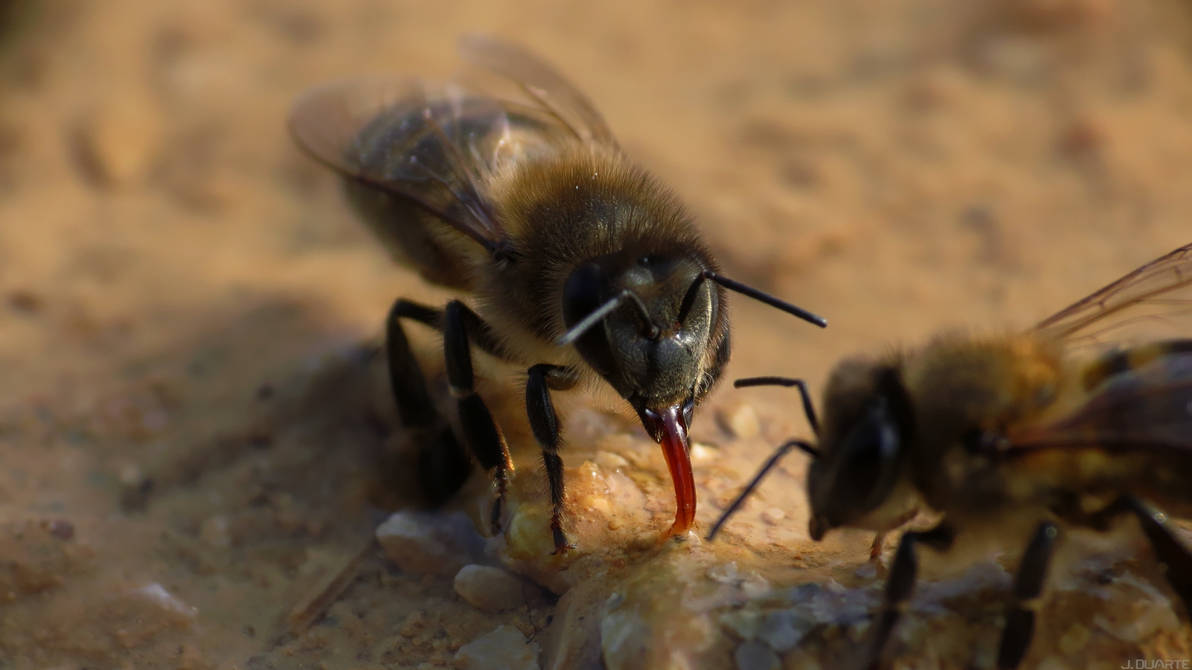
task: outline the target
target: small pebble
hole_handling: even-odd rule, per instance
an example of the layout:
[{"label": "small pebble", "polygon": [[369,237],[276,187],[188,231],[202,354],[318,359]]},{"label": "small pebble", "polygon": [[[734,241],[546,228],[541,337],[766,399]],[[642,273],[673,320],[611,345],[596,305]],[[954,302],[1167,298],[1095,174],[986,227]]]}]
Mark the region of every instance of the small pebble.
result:
[{"label": "small pebble", "polygon": [[471,605],[482,611],[489,612],[496,612],[517,607],[525,602],[524,590],[525,586],[521,580],[504,570],[489,566],[470,564],[460,569],[454,580],[454,588],[457,594]]},{"label": "small pebble", "polygon": [[207,519],[201,524],[199,531],[199,537],[202,542],[212,547],[225,548],[231,545],[231,541],[226,517],[222,516],[215,516]]},{"label": "small pebble", "polygon": [[57,519],[50,521],[43,521],[42,526],[48,531],[51,536],[61,540],[73,540],[75,533],[75,528],[71,522],[63,519]]},{"label": "small pebble", "polygon": [[778,670],[781,666],[781,661],[775,652],[765,644],[755,640],[751,640],[743,643],[736,648],[734,655],[736,665],[739,670]]},{"label": "small pebble", "polygon": [[189,624],[197,618],[198,612],[197,608],[184,602],[169,592],[156,581],[137,588],[132,592],[135,596],[145,599],[158,607],[165,618],[172,620],[176,623],[182,623]]},{"label": "small pebble", "polygon": [[376,537],[387,555],[402,571],[418,574],[451,574],[482,555],[483,539],[477,532],[471,521],[465,514],[458,512],[447,514],[403,510],[391,515],[376,531]]},{"label": "small pebble", "polygon": [[160,126],[158,116],[152,112],[153,105],[149,101],[132,96],[91,111],[78,126],[76,137],[76,148],[82,168],[93,181],[105,186],[122,186],[141,180],[148,172],[160,144]]},{"label": "small pebble", "polygon": [[720,409],[716,415],[722,428],[738,439],[752,439],[760,434],[760,424],[757,413],[751,405],[742,403],[735,406]]},{"label": "small pebble", "polygon": [[127,511],[135,511],[144,509],[152,492],[153,486],[153,480],[144,474],[140,466],[133,464],[126,464],[119,472],[118,477],[121,487],[121,507]]},{"label": "small pebble", "polygon": [[747,641],[753,639],[757,636],[762,620],[762,613],[755,609],[741,609],[727,612],[719,616],[720,623],[742,639]]},{"label": "small pebble", "polygon": [[425,614],[421,611],[415,611],[405,618],[398,628],[398,632],[402,637],[412,638],[421,634],[428,625]]},{"label": "small pebble", "polygon": [[1086,647],[1090,637],[1090,631],[1086,626],[1079,624],[1074,624],[1063,634],[1059,640],[1059,647],[1062,652],[1073,656]]},{"label": "small pebble", "polygon": [[9,307],[15,311],[30,315],[34,314],[41,310],[43,303],[41,297],[37,294],[27,290],[18,289],[10,292],[7,297]]},{"label": "small pebble", "polygon": [[607,451],[599,451],[594,458],[594,462],[601,467],[608,470],[615,470],[630,466],[629,462],[621,455]]},{"label": "small pebble", "polygon": [[779,610],[765,614],[758,628],[757,637],[775,651],[784,653],[793,649],[798,643],[818,622],[799,615],[797,612],[789,610]]},{"label": "small pebble", "polygon": [[782,509],[775,507],[769,507],[761,512],[761,519],[766,523],[772,525],[778,525],[784,521],[786,517],[785,513]]},{"label": "small pebble", "polygon": [[720,453],[718,449],[712,446],[703,443],[693,442],[690,448],[690,459],[693,464],[700,465],[710,463],[716,460]]},{"label": "small pebble", "polygon": [[455,665],[464,670],[539,670],[538,657],[540,649],[537,643],[527,641],[524,635],[513,626],[503,625],[461,647],[454,657]]}]

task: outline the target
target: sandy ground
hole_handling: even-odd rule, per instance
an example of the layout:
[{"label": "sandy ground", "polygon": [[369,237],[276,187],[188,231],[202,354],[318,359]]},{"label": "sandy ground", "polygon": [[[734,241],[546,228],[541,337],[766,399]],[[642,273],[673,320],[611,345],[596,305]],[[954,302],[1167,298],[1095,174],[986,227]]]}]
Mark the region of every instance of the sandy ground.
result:
[{"label": "sandy ground", "polygon": [[[1186,3],[1079,0],[828,2],[380,2],[184,1],[15,2],[0,8],[0,265],[0,668],[348,668],[452,666],[461,645],[506,623],[533,641],[553,620],[555,597],[527,583],[522,604],[499,613],[483,613],[458,598],[450,576],[414,575],[396,568],[369,542],[400,486],[379,467],[394,440],[394,417],[375,355],[384,314],[395,296],[446,297],[392,264],[345,207],[335,180],[293,148],[283,126],[288,107],[302,89],[331,78],[370,73],[451,74],[457,35],[475,31],[512,38],[548,56],[597,101],[627,150],[683,194],[729,273],[829,316],[832,328],[822,333],[752,303],[734,301],[736,353],[727,377],[791,373],[819,386],[834,360],[850,352],[910,343],[944,327],[1024,327],[1121,274],[1189,240],[1192,205],[1192,13]],[[725,424],[747,403],[762,425],[698,515],[704,528],[770,443],[807,430],[786,393],[720,388],[694,427],[696,441],[727,443]],[[354,579],[313,625],[302,617],[313,596],[359,555]],[[514,372],[493,373],[486,390],[504,422],[519,422]],[[796,510],[803,491],[772,489],[755,509]],[[1175,633],[1146,653],[1189,649],[1184,633]],[[655,486],[660,526],[670,504],[664,482]],[[661,472],[662,458],[646,445],[643,467]],[[437,344],[429,335],[419,343],[431,360]]]}]

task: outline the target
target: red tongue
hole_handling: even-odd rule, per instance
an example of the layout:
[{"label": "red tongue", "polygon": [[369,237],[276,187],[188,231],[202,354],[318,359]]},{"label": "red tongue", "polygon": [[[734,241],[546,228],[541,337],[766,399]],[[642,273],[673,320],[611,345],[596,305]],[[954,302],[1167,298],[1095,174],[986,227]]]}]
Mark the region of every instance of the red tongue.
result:
[{"label": "red tongue", "polygon": [[659,414],[662,436],[660,443],[673,481],[677,506],[675,519],[666,536],[686,533],[694,523],[696,504],[696,493],[689,455],[687,430],[681,418],[680,408],[676,406],[662,410]]}]

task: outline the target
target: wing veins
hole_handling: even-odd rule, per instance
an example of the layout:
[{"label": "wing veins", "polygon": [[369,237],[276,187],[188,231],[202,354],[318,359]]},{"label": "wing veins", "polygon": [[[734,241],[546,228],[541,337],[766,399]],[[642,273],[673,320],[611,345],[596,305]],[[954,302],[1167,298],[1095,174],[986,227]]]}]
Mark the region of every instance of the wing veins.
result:
[{"label": "wing veins", "polygon": [[[1192,273],[1185,271],[1184,264],[1192,264],[1192,243],[1177,249],[1140,267],[1038,323],[1033,330],[1049,334],[1058,339],[1071,338],[1082,330],[1113,315],[1145,303],[1155,305],[1172,304],[1165,301],[1155,300],[1160,296],[1192,284]],[[1124,322],[1120,322],[1097,332],[1102,333],[1121,326]],[[1153,282],[1160,282],[1156,287],[1146,288]],[[1176,299],[1174,304],[1183,304],[1187,301]],[[1135,296],[1129,292],[1143,290]],[[1090,314],[1081,313],[1092,309]],[[1090,337],[1086,334],[1079,337]]]}]

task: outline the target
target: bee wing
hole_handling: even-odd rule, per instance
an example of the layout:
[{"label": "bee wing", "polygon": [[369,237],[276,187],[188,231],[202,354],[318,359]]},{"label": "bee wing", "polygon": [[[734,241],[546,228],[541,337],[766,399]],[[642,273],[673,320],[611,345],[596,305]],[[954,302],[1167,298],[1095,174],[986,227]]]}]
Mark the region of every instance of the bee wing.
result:
[{"label": "bee wing", "polygon": [[557,138],[570,132],[557,121],[535,108],[474,94],[456,86],[433,86],[417,80],[376,78],[335,82],[310,90],[293,107],[288,125],[298,145],[319,161],[351,179],[415,202],[492,251],[505,236],[485,191],[490,177],[509,163],[525,159],[531,153],[550,150]]},{"label": "bee wing", "polygon": [[576,138],[585,143],[594,143],[615,147],[616,141],[604,118],[587,97],[555,69],[532,54],[516,46],[486,36],[470,35],[461,39],[460,48],[465,59],[477,66],[497,74],[516,84],[545,111],[567,127]]},{"label": "bee wing", "polygon": [[1007,435],[1012,454],[1048,448],[1096,447],[1108,449],[1173,449],[1192,450],[1192,339],[1173,342],[1169,353],[1155,358],[1143,366],[1111,376],[1079,407],[1060,419],[1043,426],[1023,427]]},{"label": "bee wing", "polygon": [[1141,267],[1039,323],[1034,329],[1045,336],[1064,341],[1070,348],[1123,346],[1162,339],[1176,339],[1192,333],[1192,243],[1180,248]]}]

